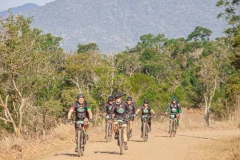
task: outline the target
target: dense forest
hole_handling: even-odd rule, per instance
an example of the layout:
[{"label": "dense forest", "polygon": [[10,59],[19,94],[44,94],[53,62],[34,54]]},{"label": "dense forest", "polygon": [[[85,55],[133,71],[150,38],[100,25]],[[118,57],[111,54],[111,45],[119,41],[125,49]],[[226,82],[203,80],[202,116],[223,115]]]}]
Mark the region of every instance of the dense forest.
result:
[{"label": "dense forest", "polygon": [[31,28],[32,19],[12,15],[1,21],[0,30],[0,120],[1,132],[6,131],[14,133],[16,136],[34,134],[51,128],[66,118],[66,114],[70,106],[75,101],[77,93],[84,93],[87,101],[91,104],[94,114],[97,114],[105,102],[108,96],[119,92],[123,94],[123,99],[130,95],[141,106],[143,98],[148,100],[157,113],[163,112],[172,96],[176,96],[183,107],[190,108],[205,108],[205,119],[207,125],[211,125],[211,119],[220,120],[229,120],[238,106],[240,87],[240,24],[240,18],[235,11],[239,7],[240,1],[233,1],[219,0],[217,6],[225,9],[217,17],[223,17],[228,22],[230,27],[224,30],[226,36],[210,40],[212,31],[199,25],[185,38],[170,39],[163,34],[156,35],[150,34],[142,35],[135,47],[129,48],[120,53],[101,54],[97,43],[79,44],[75,53],[69,53],[60,48],[62,37],[55,37],[49,33],[45,34],[37,28]]}]

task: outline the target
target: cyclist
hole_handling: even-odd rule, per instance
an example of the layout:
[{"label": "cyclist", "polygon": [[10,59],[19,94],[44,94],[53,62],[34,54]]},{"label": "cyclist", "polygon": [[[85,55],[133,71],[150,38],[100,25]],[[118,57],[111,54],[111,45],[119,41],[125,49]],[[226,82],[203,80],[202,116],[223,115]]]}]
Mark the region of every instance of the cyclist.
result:
[{"label": "cyclist", "polygon": [[[71,116],[74,111],[76,112],[76,116],[75,121],[84,121],[85,137],[85,144],[88,139],[88,133],[87,131],[89,122],[92,122],[92,115],[91,108],[88,102],[84,100],[84,95],[82,94],[78,94],[77,97],[77,99],[70,108],[68,114],[68,122],[71,122]],[[81,124],[79,124],[75,123],[76,134],[76,147],[75,152],[77,152],[77,131],[80,126],[81,128]]]},{"label": "cyclist", "polygon": [[[132,97],[127,97],[126,102],[126,106],[127,104],[130,110],[128,113],[128,115],[134,115],[137,109],[136,107],[136,103],[132,101]],[[133,126],[134,116],[130,116],[132,117],[129,117],[129,123],[130,133],[130,137],[132,137],[132,130]]]},{"label": "cyclist", "polygon": [[[154,117],[155,115],[155,113],[153,109],[151,109],[153,108],[149,106],[149,101],[145,99],[143,102],[143,106],[141,106],[138,110],[137,108],[136,114],[140,111],[142,112],[142,116],[144,115],[151,116],[151,113]],[[151,132],[151,117],[148,118],[149,132]],[[141,138],[143,138],[143,117],[142,119],[141,134]]]},{"label": "cyclist", "polygon": [[[106,117],[105,121],[106,119],[105,123],[106,121],[105,126],[105,130],[106,132],[107,125],[107,121],[112,118],[108,115],[110,115],[110,111],[112,110],[114,98],[113,96],[109,96],[108,98],[108,102],[105,103],[103,108],[100,114],[100,116],[103,116],[103,113],[106,112]],[[106,139],[106,134],[104,138]]]},{"label": "cyclist", "polygon": [[[177,101],[177,98],[176,97],[172,97],[172,102],[169,103],[167,108],[166,109],[165,114],[169,114],[167,113],[170,112],[170,114],[174,114],[176,115],[177,123],[177,128],[179,125],[180,117],[182,113],[182,110],[180,105]],[[170,126],[170,123],[169,124]]]},{"label": "cyclist", "polygon": [[[121,101],[121,94],[116,94],[115,97],[115,104],[114,102],[113,107],[110,113],[110,117],[112,117],[115,113],[114,118],[118,120],[119,119],[124,119],[129,116],[127,115],[129,114],[127,114],[130,110],[128,106],[127,107],[126,102]],[[123,133],[124,141],[124,149],[127,150],[128,148],[127,143],[127,139],[126,126],[127,128],[126,122],[121,126],[123,126],[124,134]],[[116,121],[112,124],[114,124],[114,127],[115,139],[118,139],[117,129],[118,129],[117,127],[118,123]]]}]

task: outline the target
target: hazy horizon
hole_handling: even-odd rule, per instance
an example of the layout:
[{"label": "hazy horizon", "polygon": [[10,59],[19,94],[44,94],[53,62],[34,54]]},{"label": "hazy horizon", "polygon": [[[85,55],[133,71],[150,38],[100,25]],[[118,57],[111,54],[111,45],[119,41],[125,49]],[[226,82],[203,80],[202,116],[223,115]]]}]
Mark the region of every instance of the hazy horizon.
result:
[{"label": "hazy horizon", "polygon": [[27,3],[33,3],[38,5],[41,6],[45,5],[45,4],[53,1],[55,0],[7,0],[9,1],[4,0],[0,0],[0,12],[3,11],[10,9],[8,8],[12,8],[16,7],[21,6]]}]

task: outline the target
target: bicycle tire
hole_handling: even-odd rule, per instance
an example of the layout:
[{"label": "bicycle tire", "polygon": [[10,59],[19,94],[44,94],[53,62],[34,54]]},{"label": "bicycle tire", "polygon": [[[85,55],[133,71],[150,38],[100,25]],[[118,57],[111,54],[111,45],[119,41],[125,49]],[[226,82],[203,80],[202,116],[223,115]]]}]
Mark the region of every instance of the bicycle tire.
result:
[{"label": "bicycle tire", "polygon": [[129,142],[130,138],[130,122],[128,120],[127,127],[127,139]]},{"label": "bicycle tire", "polygon": [[85,134],[84,130],[81,130],[80,143],[81,144],[80,147],[81,156],[84,156],[84,152],[85,146],[84,142],[85,138]]},{"label": "bicycle tire", "polygon": [[148,125],[147,123],[145,126],[146,127],[145,132],[145,142],[147,142],[148,138],[148,128],[149,130]]},{"label": "bicycle tire", "polygon": [[82,131],[78,130],[77,135],[77,145],[78,157],[81,157],[81,145],[80,140],[81,132]]},{"label": "bicycle tire", "polygon": [[143,132],[142,130],[143,137],[143,141],[146,142],[146,126],[145,128],[146,124],[144,121],[143,128]]},{"label": "bicycle tire", "polygon": [[107,121],[106,132],[106,143],[110,142],[109,141],[109,123]]},{"label": "bicycle tire", "polygon": [[121,156],[123,153],[123,140],[122,142],[123,138],[122,140],[123,133],[121,132],[124,130],[120,129],[119,132],[118,138],[119,140],[120,154]]},{"label": "bicycle tire", "polygon": [[108,141],[111,142],[112,136],[112,123],[109,123],[108,136]]},{"label": "bicycle tire", "polygon": [[170,138],[172,138],[173,134],[173,121],[174,120],[170,119],[170,124],[169,127],[170,125],[169,129],[170,133]]},{"label": "bicycle tire", "polygon": [[173,137],[177,136],[176,135],[176,120],[174,120],[173,129],[174,127]]}]

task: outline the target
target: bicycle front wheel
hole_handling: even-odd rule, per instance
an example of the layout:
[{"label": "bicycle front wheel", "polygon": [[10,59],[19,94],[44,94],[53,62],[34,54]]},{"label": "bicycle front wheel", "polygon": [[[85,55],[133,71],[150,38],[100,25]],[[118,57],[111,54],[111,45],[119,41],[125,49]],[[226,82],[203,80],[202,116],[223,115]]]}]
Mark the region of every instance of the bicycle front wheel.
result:
[{"label": "bicycle front wheel", "polygon": [[118,139],[119,143],[120,151],[120,155],[124,154],[123,153],[123,130],[122,129],[120,130],[119,131]]},{"label": "bicycle front wheel", "polygon": [[78,157],[81,157],[81,139],[80,141],[81,134],[81,130],[78,130],[77,135],[77,145]]},{"label": "bicycle front wheel", "polygon": [[170,134],[170,138],[172,138],[173,134],[173,120],[171,118],[170,120],[169,130]]},{"label": "bicycle front wheel", "polygon": [[84,140],[85,142],[85,134],[84,130],[81,130],[80,142],[81,146],[80,144],[80,151],[82,157],[84,154],[85,144]]}]

